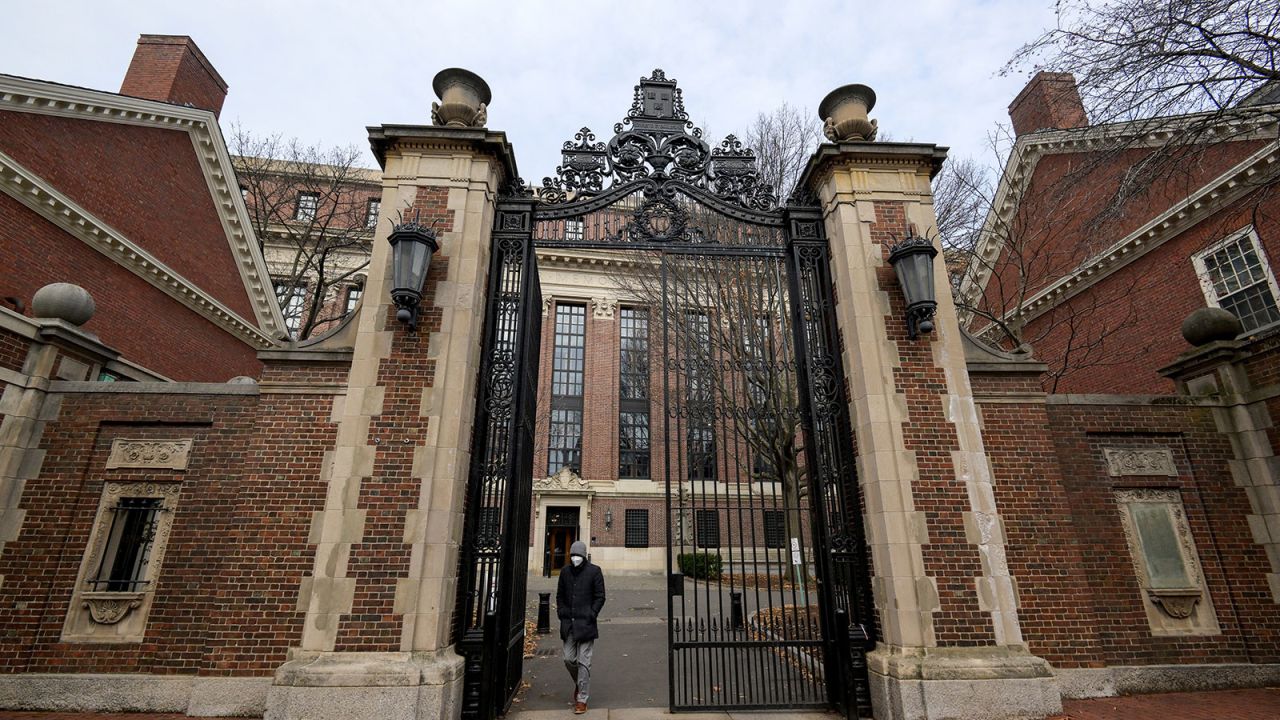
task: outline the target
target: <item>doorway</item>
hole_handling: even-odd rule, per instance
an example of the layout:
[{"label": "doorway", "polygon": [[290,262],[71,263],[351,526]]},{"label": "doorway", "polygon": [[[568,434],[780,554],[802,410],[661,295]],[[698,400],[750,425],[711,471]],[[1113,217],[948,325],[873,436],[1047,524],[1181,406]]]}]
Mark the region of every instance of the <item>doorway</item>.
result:
[{"label": "doorway", "polygon": [[579,507],[548,507],[545,528],[545,537],[543,559],[543,577],[550,577],[568,563],[570,549],[573,543],[578,540],[579,528]]}]

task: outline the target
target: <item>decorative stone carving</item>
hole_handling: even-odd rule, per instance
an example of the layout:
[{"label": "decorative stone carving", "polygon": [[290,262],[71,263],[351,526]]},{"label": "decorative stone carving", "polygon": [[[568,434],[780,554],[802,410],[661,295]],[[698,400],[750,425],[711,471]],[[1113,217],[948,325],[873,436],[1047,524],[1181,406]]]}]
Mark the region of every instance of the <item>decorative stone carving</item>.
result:
[{"label": "decorative stone carving", "polygon": [[[1196,607],[1206,596],[1205,584],[1194,542],[1185,515],[1180,494],[1177,489],[1131,488],[1116,490],[1115,497],[1120,506],[1123,529],[1136,576],[1146,596],[1149,619],[1156,634],[1198,634],[1218,632],[1218,628],[1211,606],[1202,614]],[[1175,567],[1171,572],[1169,562],[1163,563],[1164,569],[1154,577],[1147,558],[1152,552],[1165,554],[1166,559],[1172,551],[1181,561],[1181,571]],[[1160,523],[1150,524],[1153,517],[1166,517],[1161,513],[1167,513],[1168,528],[1173,536],[1161,543]],[[1146,538],[1139,528],[1139,517],[1144,515],[1148,518],[1146,525],[1154,538]],[[1144,547],[1144,542],[1155,543],[1150,547]],[[1157,619],[1160,614],[1166,616],[1164,620]]]},{"label": "decorative stone carving", "polygon": [[484,80],[474,73],[460,68],[448,68],[437,73],[433,80],[433,88],[441,101],[432,103],[432,124],[459,127],[484,127],[487,123],[487,104],[492,100],[491,92]]},{"label": "decorative stone carving", "polygon": [[106,463],[106,469],[123,468],[158,468],[178,470],[185,470],[188,466],[193,440],[189,438],[181,440],[141,440],[117,439],[113,441],[111,452]]},{"label": "decorative stone carving", "polygon": [[[129,483],[107,482],[103,490],[88,548],[82,558],[74,593],[69,607],[61,638],[63,642],[117,643],[142,641],[156,584],[162,569],[182,484],[174,482],[139,482]],[[94,579],[108,550],[111,520],[122,498],[156,498],[161,500],[158,514],[155,520],[146,569],[139,590],[123,591],[104,591],[95,589]]]},{"label": "decorative stone carving", "polygon": [[552,296],[545,296],[542,300],[542,314],[544,317],[548,315],[552,304],[554,299]]},{"label": "decorative stone carving", "polygon": [[1203,595],[1202,591],[1198,588],[1184,590],[1148,589],[1148,593],[1152,600],[1165,612],[1172,617],[1178,619],[1185,619],[1190,617],[1195,610],[1196,605]]},{"label": "decorative stone carving", "polygon": [[85,592],[80,595],[82,608],[89,610],[90,616],[93,622],[102,625],[113,625],[119,623],[131,611],[139,607],[143,598],[143,593],[137,592]]},{"label": "decorative stone carving", "polygon": [[618,302],[617,298],[608,298],[600,297],[598,298],[592,298],[593,316],[598,319],[610,319],[614,318]]},{"label": "decorative stone carving", "polygon": [[1178,473],[1170,448],[1165,447],[1156,448],[1105,448],[1104,452],[1110,476],[1114,477],[1135,475],[1142,476],[1158,475],[1177,477]]},{"label": "decorative stone carving", "polygon": [[588,482],[570,468],[564,466],[554,475],[546,478],[536,479],[533,484],[533,491],[538,492],[571,492],[580,493],[589,491],[590,487]]}]

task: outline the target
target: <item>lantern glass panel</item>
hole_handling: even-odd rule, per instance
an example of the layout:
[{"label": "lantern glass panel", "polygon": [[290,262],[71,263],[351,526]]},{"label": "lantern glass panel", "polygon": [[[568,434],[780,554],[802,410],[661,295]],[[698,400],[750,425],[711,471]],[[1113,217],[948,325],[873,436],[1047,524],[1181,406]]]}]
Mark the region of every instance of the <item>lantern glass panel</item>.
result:
[{"label": "lantern glass panel", "polygon": [[421,292],[429,260],[430,248],[426,243],[413,239],[402,239],[393,246],[393,289],[400,290],[411,290],[415,292]]}]

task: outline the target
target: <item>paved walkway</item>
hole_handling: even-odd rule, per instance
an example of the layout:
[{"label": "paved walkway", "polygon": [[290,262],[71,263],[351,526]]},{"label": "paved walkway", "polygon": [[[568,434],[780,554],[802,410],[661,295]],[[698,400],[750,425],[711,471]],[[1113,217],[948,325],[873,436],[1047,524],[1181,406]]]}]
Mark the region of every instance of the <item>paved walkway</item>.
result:
[{"label": "paved walkway", "polygon": [[[665,575],[630,576],[606,575],[607,600],[599,621],[600,638],[595,645],[590,705],[594,708],[665,708],[668,703],[668,679]],[[551,634],[539,637],[536,657],[525,659],[524,680],[529,686],[521,691],[513,703],[512,711],[566,711],[572,708],[572,684],[561,658],[562,649],[555,612],[554,594],[557,578],[531,577],[529,581],[527,619],[537,620],[538,592],[552,592]]]}]

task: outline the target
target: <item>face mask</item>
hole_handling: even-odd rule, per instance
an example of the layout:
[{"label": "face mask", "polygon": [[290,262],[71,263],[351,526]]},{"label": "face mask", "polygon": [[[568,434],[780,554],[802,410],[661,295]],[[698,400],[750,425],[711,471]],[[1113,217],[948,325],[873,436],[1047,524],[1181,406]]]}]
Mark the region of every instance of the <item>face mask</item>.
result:
[{"label": "face mask", "polygon": [[571,561],[575,567],[581,566],[584,561],[583,557],[575,555],[571,557]]}]

